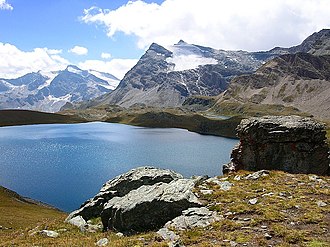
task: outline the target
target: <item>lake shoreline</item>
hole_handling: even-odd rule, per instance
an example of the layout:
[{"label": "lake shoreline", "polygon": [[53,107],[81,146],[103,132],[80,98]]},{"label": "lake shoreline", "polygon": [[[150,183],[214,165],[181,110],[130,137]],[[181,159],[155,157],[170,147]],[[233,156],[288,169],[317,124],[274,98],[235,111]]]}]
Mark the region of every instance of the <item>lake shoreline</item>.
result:
[{"label": "lake shoreline", "polygon": [[109,117],[91,116],[78,111],[77,114],[50,113],[27,110],[0,110],[0,127],[43,124],[68,124],[93,122],[116,123],[142,127],[157,128],[174,128],[185,129],[192,132],[204,135],[218,136],[227,138],[238,139],[236,135],[236,127],[243,118],[235,117],[224,119],[211,119],[198,114],[192,115],[179,115],[167,112],[148,112],[140,113],[132,112],[131,116],[126,113],[108,116]]}]

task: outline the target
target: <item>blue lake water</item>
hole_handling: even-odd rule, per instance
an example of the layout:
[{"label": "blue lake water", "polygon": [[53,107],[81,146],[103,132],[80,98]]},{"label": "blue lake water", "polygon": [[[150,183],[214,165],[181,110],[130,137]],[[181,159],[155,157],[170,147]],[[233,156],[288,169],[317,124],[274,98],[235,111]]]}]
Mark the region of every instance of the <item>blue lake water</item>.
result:
[{"label": "blue lake water", "polygon": [[66,211],[70,211],[79,207],[84,201],[97,193],[104,182],[135,167],[147,165],[172,169],[188,177],[195,175],[206,175],[213,176],[221,174],[221,166],[229,161],[230,152],[237,140],[219,137],[202,135],[180,129],[143,128],[119,124],[94,122],[96,123],[71,124],[35,125],[7,127],[0,127],[0,184],[25,196],[48,203]]}]

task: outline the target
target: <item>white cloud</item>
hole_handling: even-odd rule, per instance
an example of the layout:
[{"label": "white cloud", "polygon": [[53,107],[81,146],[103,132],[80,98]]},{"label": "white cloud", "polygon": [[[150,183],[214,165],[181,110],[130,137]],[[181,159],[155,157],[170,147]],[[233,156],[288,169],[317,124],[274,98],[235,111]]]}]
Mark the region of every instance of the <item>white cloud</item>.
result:
[{"label": "white cloud", "polygon": [[329,13],[330,5],[330,0],[233,0],[229,1],[221,0],[166,0],[160,5],[153,3],[148,3],[139,0],[131,1],[115,10],[100,9],[95,7],[85,10],[82,19],[85,23],[93,23],[105,26],[109,37],[113,37],[118,32],[122,32],[127,35],[137,36],[139,48],[144,49],[153,41],[163,45],[169,45],[183,39],[190,43],[200,44],[217,48],[229,49],[262,50],[270,49],[277,45],[286,47],[299,44],[305,38],[312,33],[321,29],[330,27]]},{"label": "white cloud", "polygon": [[0,11],[1,9],[4,10],[13,10],[13,8],[10,4],[5,1],[7,0],[0,0]]},{"label": "white cloud", "polygon": [[84,47],[80,46],[75,46],[68,51],[77,55],[87,55],[88,51],[88,49]]},{"label": "white cloud", "polygon": [[136,59],[113,59],[109,61],[93,60],[87,60],[78,64],[78,66],[82,69],[87,69],[85,70],[91,69],[96,71],[109,73],[115,76],[119,79],[122,79],[126,73],[127,72],[136,64],[138,60]]},{"label": "white cloud", "polygon": [[13,45],[6,43],[0,43],[0,78],[16,78],[30,72],[36,72],[40,70],[50,71],[54,71],[64,69],[69,63],[67,60],[59,56],[59,50],[55,50],[46,48],[36,48],[32,51],[23,51],[19,49]]},{"label": "white cloud", "polygon": [[106,53],[102,52],[101,54],[101,58],[105,59],[109,59],[113,56],[109,53]]},{"label": "white cloud", "polygon": [[55,55],[62,54],[62,50],[54,49],[52,49],[44,48],[47,53],[51,55]]}]

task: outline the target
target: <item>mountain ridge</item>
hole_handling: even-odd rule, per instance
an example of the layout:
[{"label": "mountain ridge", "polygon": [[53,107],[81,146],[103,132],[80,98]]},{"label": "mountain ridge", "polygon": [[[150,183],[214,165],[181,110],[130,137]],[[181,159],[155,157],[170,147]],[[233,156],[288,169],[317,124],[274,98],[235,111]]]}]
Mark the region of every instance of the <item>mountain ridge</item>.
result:
[{"label": "mountain ridge", "polygon": [[181,106],[188,97],[198,95],[211,96],[215,96],[225,91],[233,78],[246,74],[250,74],[257,73],[258,69],[266,63],[279,56],[289,54],[300,52],[308,52],[315,55],[320,55],[327,54],[330,49],[330,29],[325,29],[314,33],[308,37],[299,45],[288,48],[276,47],[268,51],[251,52],[243,51],[233,51],[217,50],[212,48],[189,44],[182,40],[170,47],[166,48],[153,42],[148,50],[143,54],[138,62],[125,76],[116,89],[82,105],[82,108],[93,107],[103,105],[119,105],[125,107],[129,107],[137,105],[144,106],[173,107]]},{"label": "mountain ridge", "polygon": [[82,101],[91,99],[113,90],[120,80],[108,73],[99,72],[94,70],[83,70],[74,65],[68,65],[65,70],[45,72],[44,71],[32,72],[14,79],[0,79],[0,109],[19,109],[36,110],[50,112],[56,112],[60,110],[60,108],[68,102],[70,103]]}]

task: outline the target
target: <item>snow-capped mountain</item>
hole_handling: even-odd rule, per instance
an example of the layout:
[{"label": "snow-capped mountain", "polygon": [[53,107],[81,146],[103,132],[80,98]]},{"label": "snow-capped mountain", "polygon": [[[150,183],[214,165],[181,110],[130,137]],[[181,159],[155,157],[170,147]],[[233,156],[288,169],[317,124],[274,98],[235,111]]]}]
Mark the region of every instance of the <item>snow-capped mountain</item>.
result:
[{"label": "snow-capped mountain", "polygon": [[41,71],[29,73],[21,77],[14,79],[0,79],[0,109],[27,109],[51,112],[59,111],[61,107],[67,103],[71,103],[89,100],[99,96],[105,93],[111,92],[119,83],[119,79],[110,74],[96,71],[94,70],[82,70],[76,66],[70,64],[66,69],[61,71],[45,72]]},{"label": "snow-capped mountain", "polygon": [[189,44],[181,40],[176,44],[166,48],[154,43],[149,48],[134,67],[127,73],[116,89],[112,92],[104,95],[88,103],[86,107],[101,104],[116,104],[127,107],[137,104],[142,104],[150,106],[178,106],[182,104],[187,97],[194,95],[205,95],[212,96],[217,95],[226,89],[230,80],[235,76],[248,73],[252,73],[274,54],[270,53],[259,57],[252,53],[244,51],[233,51],[217,50],[212,48]]}]

